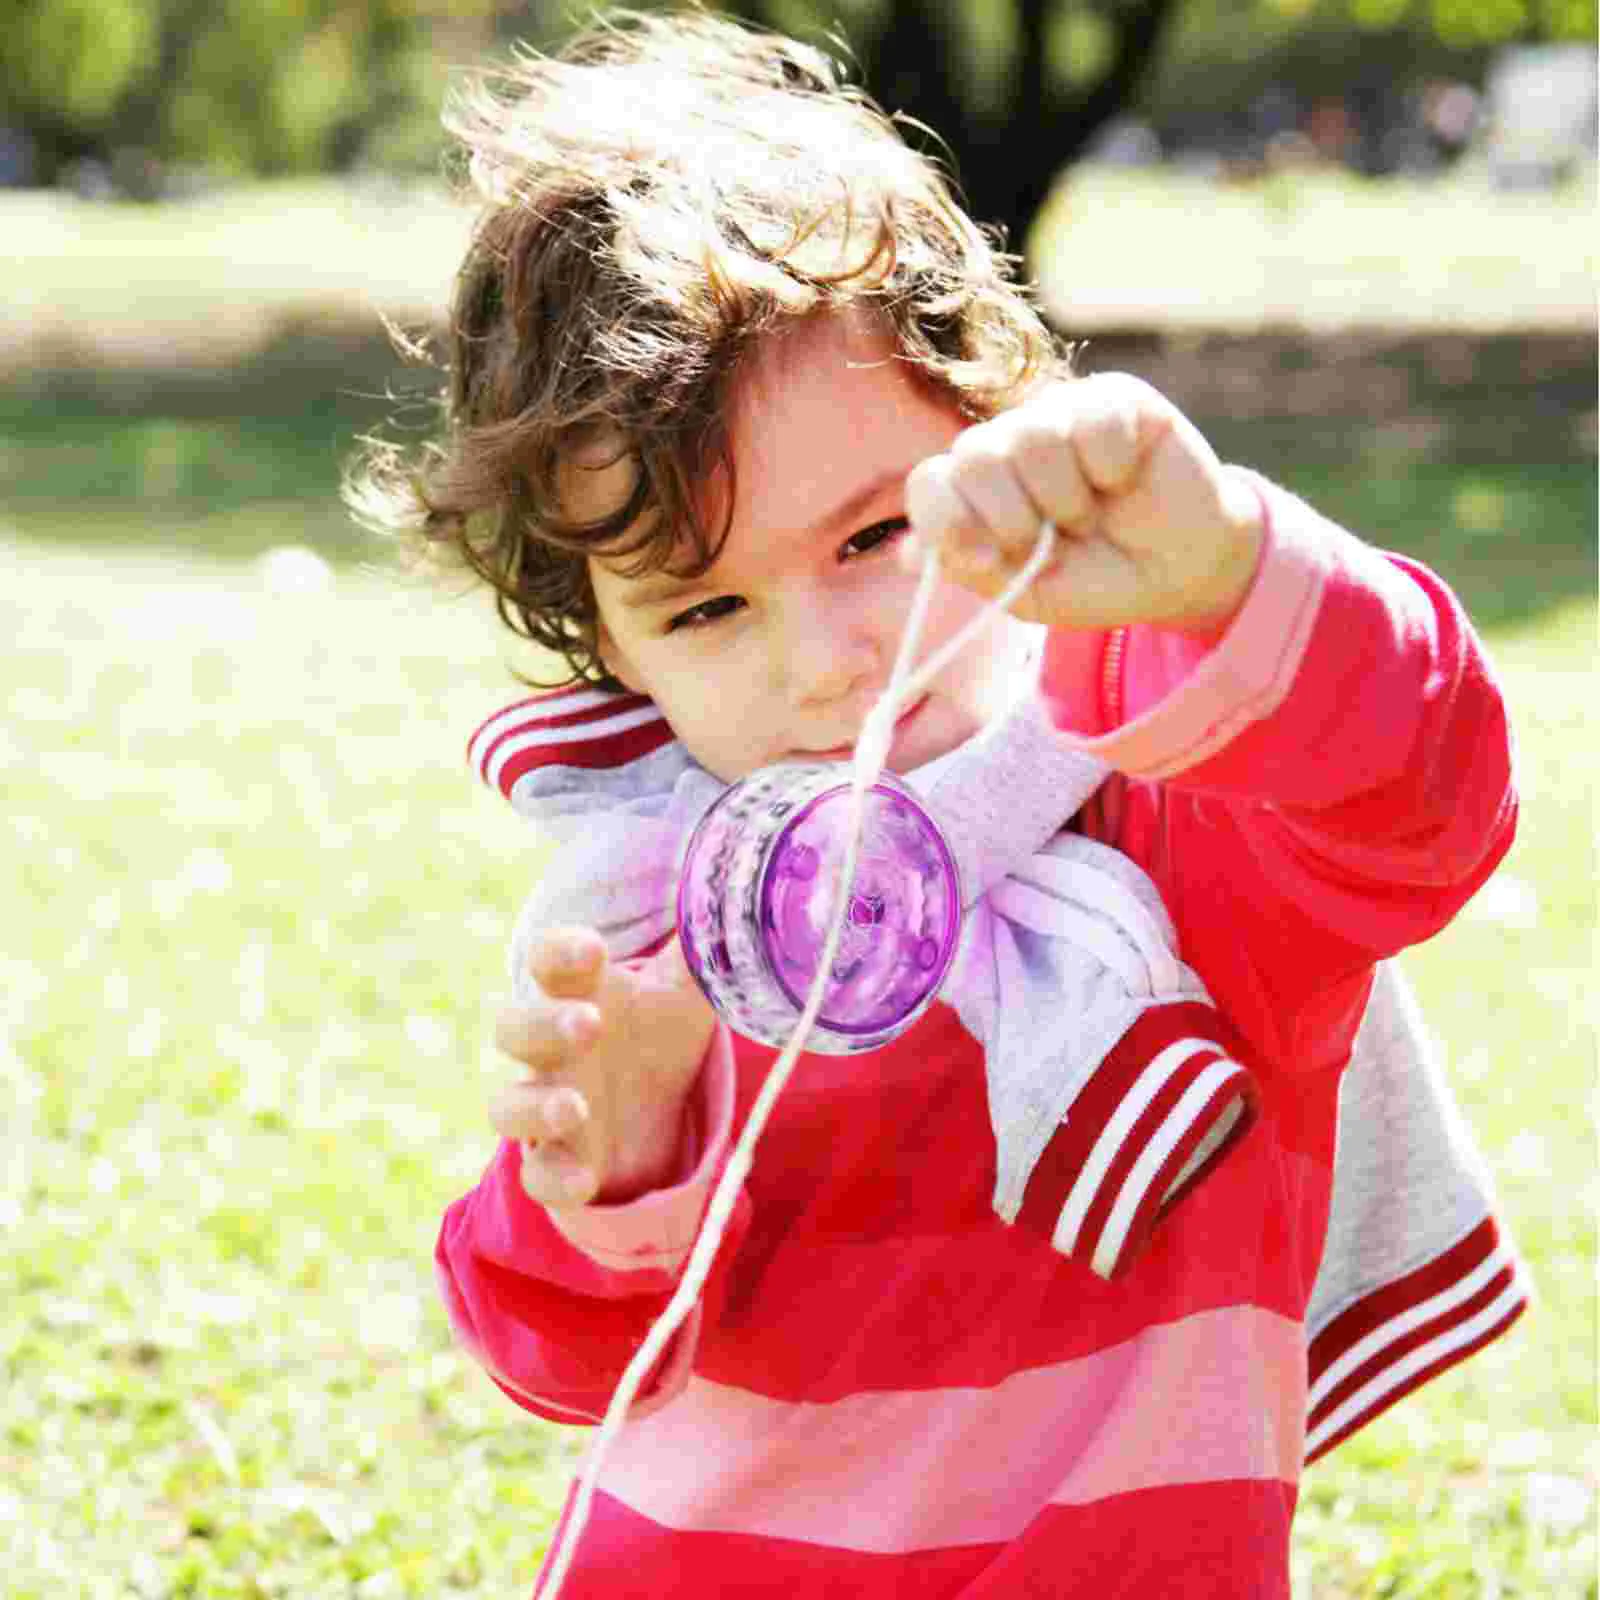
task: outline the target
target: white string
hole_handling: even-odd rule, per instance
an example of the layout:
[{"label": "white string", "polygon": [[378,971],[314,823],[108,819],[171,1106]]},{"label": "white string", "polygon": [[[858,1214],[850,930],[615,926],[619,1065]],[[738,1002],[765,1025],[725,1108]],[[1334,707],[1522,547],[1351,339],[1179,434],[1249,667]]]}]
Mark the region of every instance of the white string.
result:
[{"label": "white string", "polygon": [[883,771],[899,709],[939,673],[992,617],[1010,607],[1048,562],[1055,540],[1055,524],[1045,521],[1028,559],[1002,592],[913,673],[908,667],[922,630],[938,574],[937,548],[927,547],[889,684],[866,718],[854,749],[846,851],[835,877],[826,936],[815,978],[794,1031],[766,1078],[715,1189],[677,1289],[626,1367],[593,1441],[542,1590],[544,1600],[556,1600],[587,1522],[600,1470],[643,1381],[698,1300],[740,1192],[752,1166],[756,1144],[815,1024],[835,959],[853,884],[867,794]]}]

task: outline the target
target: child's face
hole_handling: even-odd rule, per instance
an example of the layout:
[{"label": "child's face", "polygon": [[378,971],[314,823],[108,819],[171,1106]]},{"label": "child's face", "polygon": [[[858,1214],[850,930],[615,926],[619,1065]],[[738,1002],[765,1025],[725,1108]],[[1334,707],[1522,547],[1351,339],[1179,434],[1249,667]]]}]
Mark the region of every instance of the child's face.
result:
[{"label": "child's face", "polygon": [[[599,647],[606,668],[630,688],[654,699],[691,755],[724,782],[784,760],[846,759],[870,708],[888,683],[917,580],[894,562],[893,548],[905,525],[904,480],[916,462],[947,449],[964,425],[956,410],[914,383],[885,336],[854,317],[837,316],[802,325],[762,351],[738,383],[728,419],[737,490],[728,540],[706,578],[687,585],[663,573],[627,580],[602,558],[588,562],[599,609]],[[906,773],[966,742],[1000,707],[1030,632],[1009,616],[997,616],[902,715],[888,758],[890,771]],[[916,658],[924,659],[984,606],[978,596],[941,580],[933,598]],[[578,474],[572,493],[596,509],[624,489],[626,468]]]}]

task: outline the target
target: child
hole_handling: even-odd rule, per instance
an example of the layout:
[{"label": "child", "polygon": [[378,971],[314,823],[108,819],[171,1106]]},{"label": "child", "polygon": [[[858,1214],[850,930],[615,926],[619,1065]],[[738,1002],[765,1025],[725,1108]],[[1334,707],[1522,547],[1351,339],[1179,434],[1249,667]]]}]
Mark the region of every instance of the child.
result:
[{"label": "child", "polygon": [[[776,1109],[703,1298],[630,1413],[564,1591],[568,1595],[1283,1596],[1301,1462],[1511,1323],[1524,1300],[1490,1218],[1459,1201],[1458,1163],[1382,1170],[1362,1193],[1454,1219],[1431,1241],[1401,1232],[1380,1289],[1318,1279],[1330,1225],[1346,1262],[1365,1211],[1333,1179],[1342,1086],[1380,959],[1444,927],[1509,847],[1515,815],[1504,707],[1469,624],[1438,578],[1364,546],[1267,481],[1223,464],[1169,401],[1127,377],[1071,380],[1032,309],[931,169],[811,51],[696,15],[598,28],[554,61],[527,61],[457,119],[487,208],[459,281],[448,439],[423,473],[373,486],[496,585],[503,613],[589,686],[514,708],[473,743],[492,781],[577,830],[578,850],[518,928],[518,994],[496,1037],[527,1070],[490,1104],[503,1144],[482,1182],[447,1213],[436,1259],[455,1328],[509,1396],[544,1417],[592,1423],[671,1291],[730,1143],[775,1055],[717,1023],[662,922],[661,843],[716,786],[783,759],[843,760],[888,675],[915,579],[900,552],[935,544],[946,572],[922,644],[928,654],[998,591],[1048,518],[1060,533],[1051,567],[899,720],[888,764],[992,809],[961,993],[870,1057],[806,1056]],[[995,1111],[1023,1042],[1052,1067],[1090,1013],[1019,933],[1045,884],[1084,865],[1054,834],[1071,818],[1124,892],[1117,926],[1167,929],[1225,1017],[1204,1048],[1080,1074],[1000,1206],[1010,1118]],[[1428,1116],[1426,1084],[1398,1086],[1384,1104]],[[1385,978],[1379,1027],[1413,1027]],[[1112,775],[1055,788],[1089,756]]]}]

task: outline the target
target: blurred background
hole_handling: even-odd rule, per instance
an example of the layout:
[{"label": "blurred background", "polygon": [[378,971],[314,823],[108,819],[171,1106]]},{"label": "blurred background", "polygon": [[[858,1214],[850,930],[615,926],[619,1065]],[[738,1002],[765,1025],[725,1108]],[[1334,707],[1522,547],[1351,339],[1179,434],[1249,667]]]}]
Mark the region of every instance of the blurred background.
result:
[{"label": "blurred background", "polygon": [[[576,10],[469,0],[10,0],[0,13],[0,535],[7,849],[0,856],[0,1591],[7,1596],[500,1595],[528,1590],[579,1442],[517,1414],[451,1347],[427,1264],[439,1213],[489,1156],[482,1100],[501,1068],[483,1040],[508,926],[545,848],[463,769],[466,737],[542,667],[466,584],[419,577],[340,510],[338,474],[363,432],[425,438],[440,376],[397,353],[384,319],[424,342],[439,329],[471,215],[455,193],[437,118],[451,76],[520,40],[547,47],[572,29]],[[880,101],[937,129],[975,215],[1003,227],[1083,370],[1132,369],[1164,388],[1229,456],[1272,474],[1375,543],[1421,556],[1451,579],[1487,636],[1517,717],[1526,811],[1513,855],[1452,930],[1407,958],[1456,1091],[1489,1161],[1540,1299],[1514,1333],[1335,1452],[1305,1479],[1294,1561],[1300,1597],[1595,1597],[1597,1485],[1595,915],[1596,22],[1594,0],[773,0],[740,13],[844,50]]]}]

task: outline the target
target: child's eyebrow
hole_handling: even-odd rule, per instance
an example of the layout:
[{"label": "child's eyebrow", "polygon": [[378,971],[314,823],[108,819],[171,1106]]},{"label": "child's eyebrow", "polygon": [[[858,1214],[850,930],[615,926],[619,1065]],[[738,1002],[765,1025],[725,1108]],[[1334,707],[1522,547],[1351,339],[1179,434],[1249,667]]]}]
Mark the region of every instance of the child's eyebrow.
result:
[{"label": "child's eyebrow", "polygon": [[[812,525],[808,534],[812,537],[838,530],[858,519],[871,504],[892,489],[902,484],[916,463],[892,468],[875,474],[857,487]],[[709,572],[700,578],[680,578],[669,573],[628,588],[619,599],[627,609],[644,609],[661,605],[714,585],[716,581]]]}]

